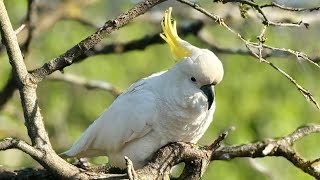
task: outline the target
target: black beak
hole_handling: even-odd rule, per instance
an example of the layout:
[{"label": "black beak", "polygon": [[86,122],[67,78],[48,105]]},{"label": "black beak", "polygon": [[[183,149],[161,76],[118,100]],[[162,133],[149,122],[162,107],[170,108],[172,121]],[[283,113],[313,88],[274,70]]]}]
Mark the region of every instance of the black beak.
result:
[{"label": "black beak", "polygon": [[214,95],[213,91],[212,86],[210,83],[209,85],[205,85],[200,88],[206,96],[207,98],[208,106],[208,110],[210,109],[212,104],[214,100]]}]

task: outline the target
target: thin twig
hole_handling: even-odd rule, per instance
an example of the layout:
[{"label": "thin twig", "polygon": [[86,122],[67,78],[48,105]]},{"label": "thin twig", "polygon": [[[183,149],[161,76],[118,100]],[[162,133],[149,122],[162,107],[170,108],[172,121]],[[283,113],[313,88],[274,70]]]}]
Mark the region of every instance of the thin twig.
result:
[{"label": "thin twig", "polygon": [[320,68],[320,66],[317,62],[319,61],[319,57],[317,58],[311,58],[306,54],[305,53],[290,49],[281,48],[269,46],[270,45],[263,44],[263,47],[266,48],[267,48],[274,51],[285,52],[289,54],[295,55],[297,59],[301,58],[308,61],[308,62],[317,67]]},{"label": "thin twig", "polygon": [[63,73],[65,74],[61,74],[55,73],[57,74],[53,74],[47,77],[48,80],[61,81],[77,85],[82,86],[89,89],[98,89],[106,91],[111,93],[115,97],[121,94],[121,92],[118,88],[114,86],[110,83],[105,81],[97,80],[88,80],[82,77],[71,74]]},{"label": "thin twig", "polygon": [[[318,103],[311,93],[306,89],[301,86],[297,81],[284,71],[280,68],[274,64],[269,61],[268,61],[260,56],[261,55],[257,54],[253,51],[251,51],[254,56],[260,60],[260,62],[266,63],[286,77],[289,81],[293,83],[299,91],[306,99],[308,101],[312,102],[316,107],[316,108],[320,110],[320,107]],[[247,44],[248,50],[250,45],[251,44]]]},{"label": "thin twig", "polygon": [[218,137],[210,146],[206,147],[207,150],[215,151],[217,149],[221,146],[221,142],[225,139],[226,139],[229,134],[236,129],[235,128],[234,126],[231,127],[221,133]]},{"label": "thin twig", "polygon": [[[265,44],[262,44],[263,49],[261,49],[261,56],[264,58],[275,57],[286,58],[292,56],[299,59],[301,58],[306,60],[315,66],[319,68],[320,68],[318,62],[320,62],[320,57],[312,57],[312,58],[305,54],[301,52],[289,49],[273,47],[268,45],[264,43]],[[244,49],[236,48],[223,48],[214,43],[214,38],[210,37],[211,34],[201,31],[197,34],[197,38],[203,43],[205,43],[207,48],[217,53],[228,54],[234,54],[247,55],[255,57],[252,53],[248,48]],[[258,49],[258,43],[257,45],[256,43],[257,47]]]},{"label": "thin twig", "polygon": [[268,25],[277,26],[294,27],[298,27],[302,25],[304,25],[307,29],[309,26],[309,24],[302,22],[302,21],[290,23],[286,22],[275,22],[268,19],[266,15],[262,9],[262,6],[258,5],[258,4],[251,0],[215,0],[212,2],[221,2],[225,4],[226,3],[234,2],[248,5],[249,6],[256,10],[258,13],[262,15],[263,19],[262,23],[265,25],[270,26]]},{"label": "thin twig", "polygon": [[22,48],[21,48],[23,53],[24,53],[28,52],[31,42],[33,38],[34,32],[36,27],[37,17],[37,5],[36,0],[28,0],[28,6],[26,22],[25,23],[27,24],[28,28],[28,32],[26,41],[23,44]]},{"label": "thin twig", "polygon": [[273,2],[269,4],[260,5],[260,8],[265,8],[270,7],[274,8],[275,7],[283,10],[290,11],[294,11],[299,12],[308,11],[313,12],[311,11],[316,11],[320,10],[320,6],[311,8],[299,8],[289,7],[282,5],[279,4],[275,2]]}]

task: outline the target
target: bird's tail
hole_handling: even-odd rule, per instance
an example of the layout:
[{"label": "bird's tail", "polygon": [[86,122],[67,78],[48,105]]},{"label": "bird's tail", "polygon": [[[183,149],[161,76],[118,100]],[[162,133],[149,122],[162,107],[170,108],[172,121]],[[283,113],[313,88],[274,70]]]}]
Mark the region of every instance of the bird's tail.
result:
[{"label": "bird's tail", "polygon": [[94,139],[94,137],[92,133],[92,124],[80,137],[72,146],[70,149],[64,152],[59,154],[59,156],[63,158],[80,157],[88,157],[87,155],[91,154],[89,148],[91,145]]}]

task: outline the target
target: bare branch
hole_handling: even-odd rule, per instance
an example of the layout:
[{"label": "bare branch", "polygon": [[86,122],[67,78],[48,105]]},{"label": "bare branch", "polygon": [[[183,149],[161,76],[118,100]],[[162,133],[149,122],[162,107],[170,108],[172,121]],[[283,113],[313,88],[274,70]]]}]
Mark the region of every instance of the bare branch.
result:
[{"label": "bare branch", "polygon": [[2,0],[1,2],[0,0],[0,15],[1,35],[3,40],[7,48],[8,53],[10,61],[10,64],[12,64],[14,72],[18,77],[18,82],[22,84],[26,77],[28,73],[26,67],[24,66],[23,57],[21,53],[17,39],[15,32],[12,27],[8,16],[6,13],[6,10]]},{"label": "bare branch", "polygon": [[20,24],[22,25],[15,30],[15,34],[17,35],[24,29],[26,25],[24,24]]},{"label": "bare branch", "polygon": [[287,7],[283,5],[281,5],[275,2],[271,2],[273,3],[262,5],[261,4],[260,8],[265,8],[270,7],[274,8],[275,7],[283,10],[290,11],[294,11],[299,12],[308,11],[313,12],[311,11],[316,11],[320,10],[320,5],[319,7],[307,8],[301,8]]},{"label": "bare branch", "polygon": [[[129,52],[135,50],[142,50],[152,45],[157,44],[162,44],[166,42],[164,41],[163,41],[159,35],[160,31],[156,33],[151,35],[147,35],[139,39],[138,39],[124,43],[104,44],[101,45],[99,44],[95,46],[91,49],[85,52],[80,56],[73,61],[75,62],[79,62],[83,60],[88,57],[96,55],[103,54],[122,53]],[[188,36],[186,35],[192,34],[196,34],[204,27],[204,23],[201,21],[196,21],[184,26],[182,26],[178,28],[178,32],[181,37]]]},{"label": "bare branch", "polygon": [[23,44],[22,48],[21,48],[24,53],[27,52],[28,52],[31,41],[33,38],[34,31],[36,26],[37,18],[37,5],[35,0],[28,0],[28,7],[27,14],[26,23],[28,27],[28,33],[27,38]]},{"label": "bare branch", "polygon": [[[320,62],[320,57],[310,57],[304,53],[290,49],[280,48],[270,46],[266,44],[262,44],[263,48],[260,48],[261,52],[261,57],[265,58],[274,57],[285,58],[290,57],[301,58],[306,60],[317,67],[320,68],[318,62]],[[248,48],[244,49],[238,48],[223,48],[214,43],[214,38],[211,37],[211,34],[207,33],[203,31],[201,31],[197,34],[198,40],[199,40],[203,43],[205,43],[207,48],[215,52],[225,54],[234,54],[247,55],[255,57],[252,53]],[[258,45],[258,44],[250,42],[251,44],[255,44],[255,50]]]},{"label": "bare branch", "polygon": [[[27,25],[27,27],[28,33],[27,38],[21,47],[21,51],[24,53],[27,53],[32,39],[33,37],[35,26],[37,14],[36,11],[36,4],[34,0],[28,0],[28,7],[26,21],[16,30],[15,31],[16,35],[23,30],[26,25]],[[3,106],[12,96],[16,88],[16,84],[15,79],[12,73],[12,71],[6,85],[4,87],[0,92],[0,110],[1,110]]]},{"label": "bare branch", "polygon": [[227,138],[227,137],[231,132],[235,130],[235,126],[234,128],[233,126],[229,128],[221,133],[218,137],[212,144],[205,148],[212,151],[216,151],[221,145],[222,141]]},{"label": "bare branch", "polygon": [[249,157],[253,158],[271,156],[280,156],[285,158],[291,162],[297,167],[305,172],[318,179],[320,178],[320,172],[313,168],[312,163],[306,160],[295,153],[291,148],[292,144],[296,141],[304,137],[313,133],[320,133],[320,125],[315,124],[311,124],[299,128],[292,133],[287,136],[280,138],[274,139],[270,139],[253,143],[241,145],[233,146],[226,146],[219,149],[214,152],[211,158],[213,160],[228,160],[239,157]]},{"label": "bare branch", "polygon": [[[91,49],[85,52],[78,57],[74,59],[74,62],[80,62],[89,57],[102,54],[122,53],[129,52],[135,50],[142,50],[149,46],[156,44],[163,44],[164,42],[160,37],[158,32],[154,34],[145,36],[145,37],[124,43],[108,44],[100,44],[96,45]],[[7,83],[7,84],[0,93],[0,110],[6,102],[10,99],[13,94],[14,90],[16,86],[14,78],[11,75],[10,78]],[[179,35],[182,37],[186,36],[190,34],[196,34],[204,27],[204,23],[201,21],[195,21],[185,26],[181,26],[179,29]],[[109,88],[110,86],[101,82],[100,84],[105,84],[99,87],[96,83],[87,86],[90,88],[94,88],[103,89],[109,91],[116,96],[122,92],[115,88],[116,89]],[[49,79],[61,79],[61,77],[55,78],[57,77],[49,77]]]},{"label": "bare branch", "polygon": [[[184,172],[178,179],[184,179],[188,178],[193,179],[199,179],[202,175],[201,173],[206,169],[209,162],[216,160],[228,160],[240,157],[249,157],[253,158],[270,156],[283,157],[290,161],[298,168],[318,179],[320,178],[320,172],[313,168],[312,162],[308,161],[296,154],[294,150],[291,147],[293,143],[302,138],[313,133],[320,133],[320,125],[315,124],[311,124],[299,128],[289,135],[279,138],[265,140],[247,144],[232,146],[223,146],[215,150],[207,147],[202,148],[196,145],[182,142],[174,143],[168,145],[160,149],[155,157],[147,166],[140,170],[137,170],[138,175],[151,168],[161,170],[155,172],[165,174],[167,169],[180,162],[185,162],[186,166],[184,171],[188,171],[188,164],[192,166],[192,170],[190,169],[189,173],[196,173],[193,175],[185,176]],[[220,142],[225,138],[224,133],[222,133],[216,141]],[[152,176],[155,178],[157,173]]]},{"label": "bare branch", "polygon": [[56,73],[58,74],[53,74],[47,77],[46,79],[56,81],[62,81],[73,84],[81,86],[83,86],[88,89],[98,89],[103,90],[109,92],[114,96],[117,96],[121,94],[121,92],[119,89],[119,88],[113,86],[111,83],[99,80],[86,80],[85,78],[71,74],[65,74],[67,73],[61,74]]},{"label": "bare branch", "polygon": [[[312,102],[316,107],[316,108],[320,110],[320,107],[318,103],[311,93],[306,89],[301,86],[301,85],[297,83],[295,79],[293,78],[288,74],[280,68],[273,63],[272,63],[261,57],[261,52],[260,55],[252,51],[251,51],[253,55],[257,57],[260,61],[261,62],[265,63],[269,65],[276,70],[286,77],[290,82],[294,84],[299,91],[306,99],[308,101]],[[253,45],[251,44],[247,44],[248,49],[251,49],[248,47]]]},{"label": "bare branch", "polygon": [[[292,23],[285,22],[275,22],[268,19],[265,13],[262,9],[262,8],[267,7],[277,7],[284,10],[295,11],[304,11],[308,9],[293,8],[285,7],[275,3],[263,5],[259,5],[253,1],[247,0],[215,0],[212,2],[221,2],[225,4],[225,3],[236,2],[238,3],[245,4],[255,9],[258,13],[262,15],[263,19],[263,22],[261,22],[265,25],[281,26],[292,27],[298,27],[302,25],[304,25],[307,29],[309,26],[309,24],[301,21],[297,22],[290,22]],[[310,9],[310,11],[317,10],[319,10],[319,7],[314,8]]]},{"label": "bare branch", "polygon": [[31,79],[27,71],[26,67],[24,63],[22,54],[15,34],[13,30],[3,2],[4,1],[0,1],[0,14],[1,34],[7,48],[9,59],[13,69],[14,75],[17,76],[16,80],[18,83],[22,106],[23,106],[24,114],[29,135],[31,139],[33,145],[37,145],[40,146],[44,144],[51,148],[50,142],[46,132],[45,133],[44,127],[39,109],[37,100],[36,95],[35,84]]},{"label": "bare branch", "polygon": [[127,12],[120,15],[114,19],[106,22],[105,25],[96,32],[80,42],[80,43],[76,45],[63,54],[56,58],[46,63],[40,68],[37,69],[32,72],[33,81],[39,82],[46,76],[52,73],[57,70],[62,70],[64,67],[69,66],[80,56],[86,51],[90,49],[104,38],[109,34],[127,24],[133,19],[140,15],[144,13],[152,7],[159,3],[160,3],[166,0],[146,0],[143,2],[138,4],[133,8]]},{"label": "bare branch", "polygon": [[290,49],[281,48],[273,47],[265,44],[261,45],[265,48],[275,51],[281,52],[285,52],[285,53],[293,55],[297,58],[301,58],[308,61],[308,62],[317,67],[320,68],[320,65],[317,63],[320,61],[319,57],[313,58],[311,58],[306,54],[305,53]]},{"label": "bare branch", "polygon": [[233,2],[237,2],[248,5],[255,9],[256,10],[262,15],[264,20],[263,21],[264,24],[268,25],[270,22],[263,11],[262,10],[259,5],[254,2],[255,1],[243,0],[215,0],[212,2],[219,2],[226,3]]},{"label": "bare branch", "polygon": [[37,149],[33,147],[27,143],[25,141],[14,138],[7,138],[0,140],[0,151],[6,150],[9,149],[18,149],[35,158],[44,156],[43,155],[43,153]]},{"label": "bare branch", "polygon": [[[162,179],[169,176],[171,167],[181,162],[185,162],[186,166],[183,173],[178,179],[200,179],[210,162],[217,160],[230,160],[235,158],[244,157],[258,158],[267,157],[283,157],[290,161],[293,165],[318,179],[320,178],[320,172],[312,165],[317,162],[317,160],[311,161],[306,160],[302,157],[296,154],[292,147],[293,143],[300,139],[313,133],[320,133],[320,125],[315,124],[311,124],[299,128],[290,134],[280,138],[269,139],[247,144],[228,146],[224,146],[212,149],[213,144],[219,144],[223,141],[230,129],[221,134],[214,143],[207,147],[199,147],[198,145],[182,142],[172,143],[162,148],[156,153],[154,157],[144,168],[133,171],[135,175],[130,176],[132,177],[137,177],[140,179]],[[85,172],[92,178],[120,179],[125,178],[123,174],[116,175],[108,174],[103,174],[103,169],[98,169],[96,175],[94,171]],[[0,142],[0,148],[4,147]],[[132,173],[132,168],[130,173]]]},{"label": "bare branch", "polygon": [[[39,156],[33,157],[35,159],[46,168],[54,172],[59,176],[64,177],[79,177],[75,175],[79,173],[79,171],[77,168],[69,164],[59,157],[53,150],[48,136],[43,123],[42,118],[38,104],[36,93],[36,84],[32,81],[24,63],[23,59],[15,33],[13,29],[6,10],[3,0],[0,0],[0,25],[1,35],[4,40],[11,65],[12,65],[14,75],[17,79],[21,99],[21,103],[23,108],[25,120],[25,124],[28,130],[28,133],[34,148],[39,150],[43,152],[43,156]],[[22,143],[18,143],[18,144],[27,145]],[[4,145],[4,150],[6,147]]]}]

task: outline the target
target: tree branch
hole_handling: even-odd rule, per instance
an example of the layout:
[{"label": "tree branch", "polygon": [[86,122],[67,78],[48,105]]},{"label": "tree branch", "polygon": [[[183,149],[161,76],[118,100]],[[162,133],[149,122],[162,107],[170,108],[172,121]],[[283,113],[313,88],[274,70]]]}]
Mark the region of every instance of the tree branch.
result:
[{"label": "tree branch", "polygon": [[43,155],[43,153],[37,149],[33,147],[27,143],[25,141],[14,138],[7,138],[0,140],[0,151],[6,150],[9,149],[18,149],[33,157],[33,158],[42,157]]},{"label": "tree branch", "polygon": [[266,8],[268,7],[277,8],[288,11],[294,11],[299,12],[308,11],[313,12],[311,11],[316,11],[320,10],[320,5],[319,7],[307,8],[299,8],[289,7],[282,5],[281,5],[277,3],[273,2],[269,4],[260,5],[260,8]]},{"label": "tree branch", "polygon": [[[25,27],[25,24],[27,24],[27,29],[28,33],[27,38],[24,42],[21,48],[21,50],[24,54],[28,52],[31,41],[33,37],[35,26],[37,14],[36,9],[37,8],[36,4],[34,0],[28,0],[28,7],[26,21],[15,31],[16,35]],[[14,91],[16,88],[16,82],[12,72],[11,73],[7,82],[3,89],[0,92],[0,110],[1,110],[4,104],[11,98],[14,93]]]},{"label": "tree branch", "polygon": [[[193,175],[188,174],[187,177],[184,173],[178,178],[183,179],[200,179],[204,171],[210,162],[216,160],[229,160],[240,157],[244,157],[259,158],[268,156],[277,157],[283,157],[290,161],[293,165],[314,177],[318,179],[320,178],[320,172],[313,167],[313,161],[307,161],[293,150],[291,146],[298,140],[313,133],[320,133],[320,125],[315,124],[311,124],[299,128],[289,135],[279,138],[265,140],[247,144],[232,146],[223,146],[219,148],[211,148],[214,147],[219,147],[220,142],[227,136],[227,133],[223,132],[211,146],[201,147],[193,144],[180,142],[170,144],[160,149],[148,165],[142,169],[137,171],[138,175],[142,173],[149,172],[157,168],[157,173],[152,176],[154,180],[161,174],[166,174],[174,164],[185,162],[186,166],[184,171],[187,173],[193,173]],[[192,167],[190,171],[187,170]]]},{"label": "tree branch", "polygon": [[[63,160],[53,151],[47,134],[45,130],[37,100],[36,91],[37,83],[50,74],[57,70],[61,70],[75,62],[85,51],[89,50],[109,34],[119,28],[128,23],[134,18],[145,12],[155,5],[166,0],[147,0],[139,4],[126,13],[122,14],[115,19],[107,22],[101,29],[78,44],[59,57],[52,60],[41,67],[29,73],[28,73],[14,32],[12,28],[3,1],[4,0],[0,0],[0,15],[1,35],[7,48],[8,55],[13,68],[13,72],[17,80],[25,118],[25,122],[32,145],[18,139],[8,138],[0,141],[0,150],[4,150],[12,148],[20,149],[31,156],[52,173],[64,178],[86,179],[93,178],[118,179],[116,178],[146,179],[162,179],[169,176],[170,171],[173,166],[180,162],[185,162],[186,166],[184,171],[179,179],[200,179],[210,162],[214,160],[227,160],[239,157],[251,157],[280,156],[285,158],[304,171],[316,178],[320,178],[319,172],[312,166],[314,161],[310,162],[299,156],[291,147],[294,142],[303,137],[311,133],[320,132],[320,125],[309,125],[298,129],[290,135],[280,138],[270,139],[253,143],[241,145],[220,147],[221,141],[225,138],[227,134],[223,134],[211,145],[207,147],[202,147],[193,144],[180,142],[170,144],[160,149],[153,159],[142,169],[134,170],[128,158],[128,176],[122,174],[118,175],[108,174],[86,170],[81,170]],[[261,54],[263,48],[267,48],[260,38],[259,43],[250,42],[246,40],[227,25],[223,21],[220,17],[211,14],[196,4],[183,0],[178,0],[189,5],[220,23],[224,27],[241,39],[247,46],[251,46],[258,49],[258,53],[252,51],[252,54],[262,61],[267,61],[263,59]],[[79,84],[88,84],[82,80],[75,82]],[[264,36],[264,30],[259,36]],[[276,67],[268,64],[279,71]]]},{"label": "tree branch", "polygon": [[278,22],[270,21],[267,17],[265,13],[262,9],[268,7],[276,7],[283,10],[292,11],[302,12],[303,11],[311,11],[309,12],[315,11],[320,9],[320,7],[310,8],[309,9],[303,8],[295,8],[287,7],[280,5],[276,3],[272,3],[263,5],[260,5],[254,2],[255,1],[245,0],[215,0],[212,2],[221,2],[225,4],[225,3],[236,2],[241,4],[245,4],[251,7],[257,11],[258,13],[262,15],[263,19],[263,24],[268,25],[279,26],[283,26],[292,27],[304,25],[307,29],[309,26],[309,24],[301,21],[297,22],[290,22],[292,23],[284,22]]},{"label": "tree branch", "polygon": [[[314,124],[310,124],[299,128],[289,135],[279,138],[269,139],[247,144],[227,146],[220,146],[221,142],[226,138],[230,130],[223,132],[211,145],[203,147],[190,143],[178,142],[169,144],[163,147],[156,153],[151,161],[144,167],[135,171],[129,161],[127,160],[130,172],[130,176],[126,176],[125,174],[111,174],[105,169],[98,168],[85,171],[91,178],[121,179],[130,177],[134,179],[138,176],[138,179],[162,179],[169,176],[170,171],[173,166],[181,162],[185,162],[186,166],[182,174],[178,179],[200,179],[211,161],[220,160],[229,160],[241,157],[259,158],[266,157],[283,157],[290,161],[293,165],[314,177],[318,179],[320,178],[320,172],[312,165],[318,161],[309,161],[300,156],[292,149],[292,145],[297,141],[313,133],[320,133],[320,125]],[[51,176],[45,171],[31,169],[29,173],[41,172],[45,176]],[[8,146],[0,142],[0,149]],[[35,177],[42,177],[37,173]]]},{"label": "tree branch", "polygon": [[[40,154],[36,154],[40,156],[32,157],[37,161],[46,168],[54,172],[59,176],[66,177],[74,177],[80,172],[77,168],[69,164],[59,157],[53,150],[48,136],[43,123],[42,118],[38,104],[36,93],[36,85],[28,73],[25,65],[23,59],[15,33],[13,29],[6,10],[3,0],[0,0],[0,26],[1,35],[7,48],[7,53],[9,57],[10,63],[12,65],[14,76],[16,76],[21,99],[21,103],[23,108],[25,120],[25,124],[28,130],[28,133],[32,143],[33,147],[43,152],[43,156]],[[17,143],[20,144],[26,145],[23,143]],[[4,149],[7,147],[3,145]],[[3,141],[7,143],[9,141]]]},{"label": "tree branch", "polygon": [[82,86],[83,86],[88,89],[98,89],[103,90],[109,92],[114,96],[116,97],[121,94],[121,92],[119,88],[113,86],[111,83],[99,80],[86,80],[86,79],[72,74],[68,74],[64,73],[65,74],[53,74],[47,77],[46,79],[56,81],[61,81],[77,85]]},{"label": "tree branch", "polygon": [[[310,60],[312,64],[318,67],[319,66],[318,62],[320,61],[320,57],[310,57],[302,52],[296,51],[289,49],[272,47],[264,44],[262,45],[266,48],[261,49],[261,57],[265,58],[274,57],[278,57],[282,58],[289,57],[301,58]],[[214,38],[209,33],[202,31],[200,31],[197,35],[198,40],[199,40],[206,45],[206,47],[214,52],[218,53],[227,54],[235,54],[246,55],[250,56],[255,57],[252,53],[248,48],[244,49],[238,48],[223,48],[214,43]]]},{"label": "tree branch", "polygon": [[69,66],[80,56],[86,51],[93,47],[109,34],[127,24],[133,19],[142,14],[157,4],[162,2],[166,0],[146,0],[143,2],[138,4],[133,8],[127,12],[120,15],[114,19],[106,22],[105,25],[96,32],[80,42],[80,43],[76,45],[63,54],[56,58],[46,63],[41,67],[32,71],[32,80],[35,82],[39,82],[46,76],[52,73],[57,70],[62,70],[64,67]]},{"label": "tree branch", "polygon": [[[123,53],[135,50],[143,50],[147,47],[156,44],[162,44],[166,42],[164,41],[163,41],[159,35],[160,32],[151,35],[147,35],[139,39],[138,39],[124,43],[107,44],[101,45],[99,44],[95,46],[78,57],[74,59],[74,62],[80,62],[86,58],[92,56],[102,54],[107,55],[105,54],[119,53]],[[178,29],[179,36],[183,37],[186,36],[190,34],[196,34],[204,27],[204,23],[201,21],[196,21],[184,26],[182,26],[176,29]]]},{"label": "tree branch", "polygon": [[2,40],[3,40],[5,44],[7,49],[10,62],[10,63],[13,67],[13,69],[18,78],[18,82],[19,84],[23,84],[28,73],[26,67],[24,66],[23,57],[21,52],[19,46],[16,36],[16,35],[11,25],[8,15],[6,14],[6,10],[2,0],[0,2],[0,18],[1,32]]},{"label": "tree branch", "polygon": [[302,138],[313,133],[320,133],[320,125],[315,124],[311,124],[299,128],[292,133],[282,138],[270,139],[253,143],[241,145],[233,146],[226,146],[219,149],[212,154],[211,160],[228,160],[233,159],[239,157],[249,157],[253,158],[271,156],[278,156],[283,157],[290,161],[293,165],[314,177],[318,179],[320,178],[320,172],[313,168],[312,163],[299,156],[291,147],[293,143]]}]

